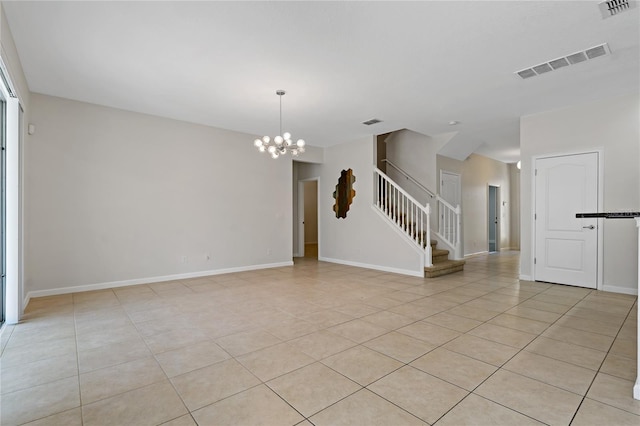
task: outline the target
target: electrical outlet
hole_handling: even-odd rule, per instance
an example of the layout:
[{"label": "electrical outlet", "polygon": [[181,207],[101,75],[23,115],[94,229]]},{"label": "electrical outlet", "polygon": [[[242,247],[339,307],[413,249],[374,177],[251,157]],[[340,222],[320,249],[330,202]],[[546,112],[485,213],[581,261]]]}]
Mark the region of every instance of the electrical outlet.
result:
[{"label": "electrical outlet", "polygon": [[211,260],[211,256],[210,253],[205,253],[205,259],[207,262]]},{"label": "electrical outlet", "polygon": [[181,258],[181,262],[182,264],[186,264],[188,260],[187,256],[182,256]]}]

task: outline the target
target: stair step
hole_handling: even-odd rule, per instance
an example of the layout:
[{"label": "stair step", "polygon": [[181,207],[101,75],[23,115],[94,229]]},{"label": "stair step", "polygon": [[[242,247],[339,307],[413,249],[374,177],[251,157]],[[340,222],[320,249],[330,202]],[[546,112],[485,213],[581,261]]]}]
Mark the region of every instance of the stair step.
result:
[{"label": "stair step", "polygon": [[433,249],[432,247],[432,263],[438,263],[449,260],[448,258],[449,252],[449,250],[437,249]]},{"label": "stair step", "polygon": [[465,262],[464,260],[448,260],[436,263],[435,263],[430,267],[425,267],[425,278],[432,278],[453,273],[456,272],[463,271]]}]

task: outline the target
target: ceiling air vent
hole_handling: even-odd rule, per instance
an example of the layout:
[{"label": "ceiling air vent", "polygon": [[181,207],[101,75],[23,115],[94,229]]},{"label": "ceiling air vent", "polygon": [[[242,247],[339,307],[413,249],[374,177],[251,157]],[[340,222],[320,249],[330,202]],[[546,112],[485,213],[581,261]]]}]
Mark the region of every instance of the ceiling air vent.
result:
[{"label": "ceiling air vent", "polygon": [[376,124],[381,122],[383,121],[375,118],[372,119],[368,120],[363,122],[362,124],[367,125],[371,125]]},{"label": "ceiling air vent", "polygon": [[547,63],[539,65],[533,67],[533,69],[538,75],[541,74],[552,71],[554,69]]},{"label": "ceiling air vent", "polygon": [[606,55],[608,53],[607,52],[604,45],[600,45],[589,49],[585,51],[586,54],[589,59],[593,59],[597,57]]},{"label": "ceiling air vent", "polygon": [[518,71],[517,74],[520,75],[521,78],[525,79],[536,76],[537,75],[533,69],[526,69],[524,70]]},{"label": "ceiling air vent", "polygon": [[579,52],[574,54],[573,54],[566,57],[570,64],[574,65],[575,64],[586,61],[588,58],[584,52]]},{"label": "ceiling air vent", "polygon": [[549,64],[554,70],[570,65],[567,59],[565,58],[560,58],[549,62]]},{"label": "ceiling air vent", "polygon": [[598,5],[603,18],[604,19],[614,16],[622,12],[628,11],[630,9],[636,7],[636,2],[628,0],[609,0],[602,2]]},{"label": "ceiling air vent", "polygon": [[526,79],[565,67],[587,61],[602,56],[609,54],[610,52],[607,44],[603,42],[603,44],[553,60],[528,68],[516,72],[522,79]]}]

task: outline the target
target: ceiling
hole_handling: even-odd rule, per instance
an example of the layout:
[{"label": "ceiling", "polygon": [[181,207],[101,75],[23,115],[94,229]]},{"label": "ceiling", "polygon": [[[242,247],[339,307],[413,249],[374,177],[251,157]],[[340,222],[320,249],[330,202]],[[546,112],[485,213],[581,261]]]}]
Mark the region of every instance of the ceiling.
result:
[{"label": "ceiling", "polygon": [[[640,6],[604,20],[595,1],[522,1],[324,2],[40,2],[3,2],[31,92],[61,97],[260,135],[278,133],[278,89],[283,89],[283,128],[310,145],[326,147],[371,134],[380,134],[404,128],[432,136],[455,131],[457,144],[477,147],[476,152],[508,163],[519,160],[519,117],[571,105],[640,91]],[[603,43],[608,44],[612,54],[524,80],[514,72]],[[383,122],[367,127],[361,122],[376,117]]]}]

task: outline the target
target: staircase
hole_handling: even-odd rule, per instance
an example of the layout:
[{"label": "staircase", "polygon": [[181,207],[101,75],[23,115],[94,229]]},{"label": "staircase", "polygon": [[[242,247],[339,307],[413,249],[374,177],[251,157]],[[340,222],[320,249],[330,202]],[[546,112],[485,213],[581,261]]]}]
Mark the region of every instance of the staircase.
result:
[{"label": "staircase", "polygon": [[463,271],[465,262],[464,260],[453,260],[449,259],[449,250],[437,249],[437,240],[431,240],[432,266],[426,266],[424,269],[426,278],[433,278],[457,272]]},{"label": "staircase", "polygon": [[[449,250],[437,249],[437,240],[431,240],[431,206],[427,203],[424,207],[379,169],[375,168],[374,172],[375,192],[374,207],[424,253],[424,269],[426,278],[432,278],[456,272],[462,271],[465,261],[460,259],[453,260],[449,259]],[[438,202],[438,207],[441,211],[441,218],[438,229],[434,234],[442,241],[454,249],[454,257],[461,257],[460,230],[460,220],[461,212],[459,206],[455,207],[451,206],[438,196],[434,196]]]}]

